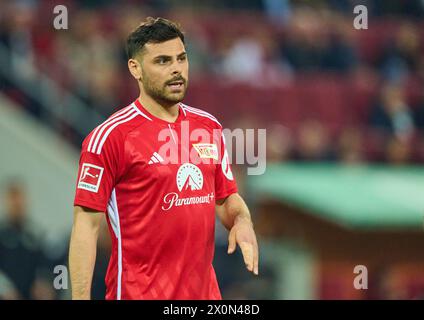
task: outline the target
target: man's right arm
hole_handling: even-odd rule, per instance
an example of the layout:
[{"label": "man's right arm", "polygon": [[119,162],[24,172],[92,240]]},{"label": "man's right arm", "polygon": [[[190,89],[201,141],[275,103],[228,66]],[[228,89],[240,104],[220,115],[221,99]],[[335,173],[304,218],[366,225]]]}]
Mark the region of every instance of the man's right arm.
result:
[{"label": "man's right arm", "polygon": [[72,293],[72,299],[85,300],[90,299],[91,293],[91,287],[96,255],[97,240],[100,226],[101,219],[104,214],[103,212],[94,211],[84,207],[78,206],[74,206],[74,221],[71,235],[69,253],[69,263]]}]

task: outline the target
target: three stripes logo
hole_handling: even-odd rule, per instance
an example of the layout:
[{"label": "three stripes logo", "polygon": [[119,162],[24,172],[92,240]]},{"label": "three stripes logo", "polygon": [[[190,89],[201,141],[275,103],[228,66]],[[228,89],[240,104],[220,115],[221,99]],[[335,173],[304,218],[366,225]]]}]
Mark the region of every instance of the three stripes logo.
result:
[{"label": "three stripes logo", "polygon": [[159,163],[164,162],[164,159],[156,152],[154,152],[150,159],[151,160],[147,163],[150,165],[155,163]]}]

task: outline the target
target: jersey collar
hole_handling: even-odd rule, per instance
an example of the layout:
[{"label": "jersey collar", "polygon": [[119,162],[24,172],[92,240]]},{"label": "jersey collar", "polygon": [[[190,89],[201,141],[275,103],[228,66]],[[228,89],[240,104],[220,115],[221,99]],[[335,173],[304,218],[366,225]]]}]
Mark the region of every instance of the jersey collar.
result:
[{"label": "jersey collar", "polygon": [[139,100],[139,99],[134,100],[134,104],[138,110],[148,116],[152,121],[165,124],[167,125],[170,124],[174,124],[179,123],[184,119],[186,114],[183,108],[181,103],[177,104],[179,105],[179,113],[177,118],[174,122],[170,122],[157,117],[153,115],[145,108],[144,107]]}]

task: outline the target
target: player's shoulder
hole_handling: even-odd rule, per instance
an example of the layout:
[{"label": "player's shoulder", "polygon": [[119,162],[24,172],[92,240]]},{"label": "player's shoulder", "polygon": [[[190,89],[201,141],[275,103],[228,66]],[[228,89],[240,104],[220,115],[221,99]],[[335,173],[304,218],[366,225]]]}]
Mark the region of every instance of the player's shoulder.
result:
[{"label": "player's shoulder", "polygon": [[87,135],[82,144],[82,150],[90,152],[100,154],[105,145],[118,144],[124,141],[126,134],[138,126],[146,118],[133,103],[119,110],[118,110],[97,126]]},{"label": "player's shoulder", "polygon": [[222,127],[221,123],[219,122],[217,118],[208,112],[205,111],[201,109],[197,108],[181,103],[180,104],[181,108],[182,108],[186,115],[186,117],[195,119],[204,123],[214,128],[218,128],[221,129]]}]

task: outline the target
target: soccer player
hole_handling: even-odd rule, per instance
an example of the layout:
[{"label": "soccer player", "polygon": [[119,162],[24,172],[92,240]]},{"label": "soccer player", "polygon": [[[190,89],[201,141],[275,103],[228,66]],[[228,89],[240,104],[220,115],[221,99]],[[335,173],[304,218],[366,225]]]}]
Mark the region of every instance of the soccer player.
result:
[{"label": "soccer player", "polygon": [[149,18],[132,32],[127,39],[128,69],[137,82],[141,93],[133,103],[117,112],[93,130],[83,141],[74,204],[74,222],[70,241],[69,260],[73,299],[89,299],[94,265],[96,257],[96,244],[101,216],[105,212],[112,240],[112,252],[105,280],[107,289],[106,299],[222,299],[212,264],[214,249],[215,211],[223,224],[229,231],[228,253],[234,253],[237,243],[241,249],[247,269],[258,275],[258,246],[249,211],[244,201],[237,192],[237,186],[232,174],[221,126],[217,119],[205,111],[182,104],[188,84],[188,60],[184,44],[184,35],[176,24],[163,18]]}]

